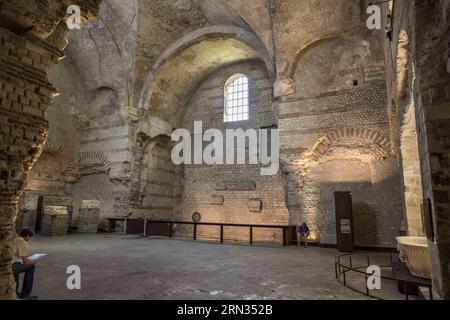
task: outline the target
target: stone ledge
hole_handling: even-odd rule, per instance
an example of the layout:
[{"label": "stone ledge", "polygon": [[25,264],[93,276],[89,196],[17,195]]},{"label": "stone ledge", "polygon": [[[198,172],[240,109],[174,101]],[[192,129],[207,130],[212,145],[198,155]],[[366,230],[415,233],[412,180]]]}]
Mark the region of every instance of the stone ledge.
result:
[{"label": "stone ledge", "polygon": [[263,207],[263,204],[261,199],[249,199],[248,203],[248,207],[249,211],[257,213],[257,212],[261,212]]},{"label": "stone ledge", "polygon": [[216,191],[249,191],[256,190],[256,182],[252,181],[230,181],[228,182],[221,182],[217,183],[216,187]]},{"label": "stone ledge", "polygon": [[68,215],[67,207],[63,206],[46,206],[44,209],[44,214],[47,215],[52,215],[56,216],[63,215]]},{"label": "stone ledge", "polygon": [[82,203],[82,208],[85,209],[100,209],[101,205],[100,201],[96,200],[83,200]]},{"label": "stone ledge", "polygon": [[210,201],[209,204],[212,205],[216,205],[220,206],[224,205],[224,196],[213,195],[210,197]]}]

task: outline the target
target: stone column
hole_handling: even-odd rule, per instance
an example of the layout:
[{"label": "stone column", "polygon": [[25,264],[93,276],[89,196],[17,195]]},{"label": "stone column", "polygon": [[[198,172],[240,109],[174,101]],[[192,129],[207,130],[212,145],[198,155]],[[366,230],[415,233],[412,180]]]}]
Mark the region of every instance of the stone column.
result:
[{"label": "stone column", "polygon": [[69,219],[69,215],[66,206],[46,206],[44,210],[44,217],[43,217],[41,233],[42,235],[53,236],[58,236],[67,235],[68,231]]},{"label": "stone column", "polygon": [[79,211],[78,230],[79,233],[98,233],[98,228],[100,212],[100,202],[96,200],[84,200],[82,203],[82,207]]},{"label": "stone column", "polygon": [[71,233],[72,224],[73,220],[73,212],[74,210],[73,205],[69,205],[71,206],[66,206],[69,217],[68,232],[69,233]]},{"label": "stone column", "polygon": [[14,280],[12,276],[10,268],[13,252],[12,244],[15,234],[14,226],[17,207],[17,196],[5,194],[1,194],[0,197],[0,299],[15,299],[15,287]]},{"label": "stone column", "polygon": [[12,241],[15,234],[15,221],[20,193],[24,186],[26,175],[37,158],[47,138],[48,124],[44,117],[45,109],[50,103],[55,90],[46,80],[46,71],[52,60],[56,62],[61,55],[58,50],[48,51],[39,44],[35,44],[15,35],[7,30],[0,28],[0,42],[2,46],[0,53],[0,127],[2,140],[0,142],[0,203],[0,299],[14,299],[14,284],[10,276],[10,268],[12,257]]},{"label": "stone column", "polygon": [[[38,5],[28,0],[2,0],[0,7],[0,19],[2,23],[0,30],[0,218],[0,299],[15,299],[15,285],[11,275],[12,244],[15,233],[15,222],[19,197],[24,187],[26,176],[42,150],[47,139],[48,123],[45,119],[45,111],[49,106],[56,91],[47,79],[47,71],[51,64],[56,63],[63,57],[62,49],[66,46],[68,31],[64,22],[68,5],[59,0],[41,0]],[[97,16],[100,0],[77,0],[73,3],[81,6],[82,22]]]}]

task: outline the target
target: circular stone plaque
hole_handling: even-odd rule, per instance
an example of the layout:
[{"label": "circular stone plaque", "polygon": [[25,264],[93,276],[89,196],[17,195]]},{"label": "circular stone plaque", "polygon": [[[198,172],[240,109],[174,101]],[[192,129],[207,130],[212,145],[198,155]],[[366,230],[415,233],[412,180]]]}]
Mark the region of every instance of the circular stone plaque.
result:
[{"label": "circular stone plaque", "polygon": [[194,214],[193,212],[192,219],[194,222],[200,222],[201,220],[201,214],[197,212],[195,212]]}]

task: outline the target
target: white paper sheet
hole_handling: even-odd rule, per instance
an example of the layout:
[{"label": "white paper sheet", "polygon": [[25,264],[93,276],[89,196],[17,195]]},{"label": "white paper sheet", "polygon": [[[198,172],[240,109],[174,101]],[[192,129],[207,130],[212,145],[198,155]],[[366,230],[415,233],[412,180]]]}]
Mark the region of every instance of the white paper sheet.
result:
[{"label": "white paper sheet", "polygon": [[33,261],[39,260],[46,256],[48,254],[35,254],[31,256],[30,255],[29,260],[35,260]]}]

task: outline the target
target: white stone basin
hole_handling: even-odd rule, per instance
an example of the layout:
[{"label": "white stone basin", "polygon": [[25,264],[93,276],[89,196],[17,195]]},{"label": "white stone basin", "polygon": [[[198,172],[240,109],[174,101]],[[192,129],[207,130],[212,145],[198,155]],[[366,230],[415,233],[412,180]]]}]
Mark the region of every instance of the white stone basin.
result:
[{"label": "white stone basin", "polygon": [[401,260],[406,263],[411,273],[415,276],[422,278],[431,279],[431,263],[429,255],[428,244],[428,240],[424,237],[416,237],[406,236],[404,237],[397,237],[396,239],[399,245],[400,257]]}]

